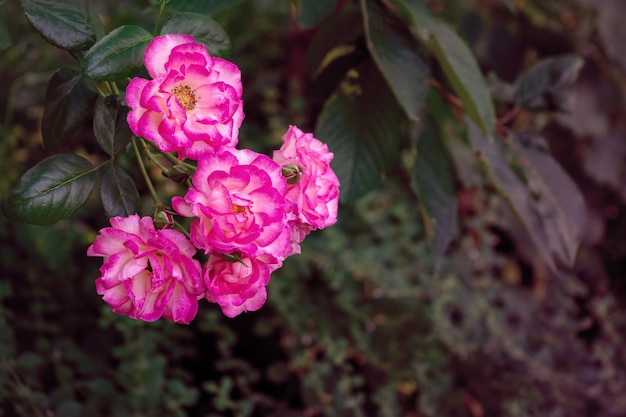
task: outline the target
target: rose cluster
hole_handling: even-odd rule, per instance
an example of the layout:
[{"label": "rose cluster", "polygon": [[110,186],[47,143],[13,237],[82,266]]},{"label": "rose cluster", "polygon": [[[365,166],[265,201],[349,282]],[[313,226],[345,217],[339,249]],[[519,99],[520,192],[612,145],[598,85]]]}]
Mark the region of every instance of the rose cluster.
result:
[{"label": "rose cluster", "polygon": [[[239,129],[244,118],[240,70],[235,65],[223,59],[210,56],[204,45],[195,42],[192,36],[172,34],[153,38],[144,55],[145,68],[152,79],[134,78],[126,88],[126,101],[131,108],[127,119],[133,134],[155,143],[162,152],[176,152],[178,158],[197,161],[197,167],[186,195],[172,198],[172,208],[178,215],[191,218],[190,240],[181,232],[171,229],[156,229],[152,217],[129,216],[111,218],[111,227],[103,228],[88,250],[88,255],[105,258],[96,285],[97,291],[115,312],[146,321],[154,321],[161,316],[178,323],[189,323],[197,313],[199,300],[203,298],[219,305],[226,316],[233,317],[245,311],[258,310],[267,299],[266,287],[272,272],[279,268],[287,257],[300,252],[300,244],[311,231],[336,223],[339,189],[339,182],[329,164],[333,156],[322,142],[292,125],[282,138],[283,145],[271,157],[246,149],[237,149]],[[193,258],[200,249],[209,259],[203,264]]]}]

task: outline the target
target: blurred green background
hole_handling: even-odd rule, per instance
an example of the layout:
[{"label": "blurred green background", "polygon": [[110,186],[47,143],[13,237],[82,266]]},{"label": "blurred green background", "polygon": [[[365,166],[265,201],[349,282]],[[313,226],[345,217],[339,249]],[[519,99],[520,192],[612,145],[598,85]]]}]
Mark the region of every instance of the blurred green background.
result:
[{"label": "blurred green background", "polygon": [[[0,217],[0,416],[309,416],[467,416],[626,416],[626,215],[626,46],[626,5],[618,0],[588,1],[438,0],[429,7],[459,29],[491,79],[494,95],[540,58],[565,53],[579,53],[586,61],[574,90],[576,100],[570,113],[537,117],[555,157],[578,184],[588,205],[588,224],[574,267],[551,271],[509,209],[470,162],[458,173],[459,231],[449,251],[437,267],[423,227],[417,197],[399,174],[351,205],[341,207],[337,225],[307,237],[300,255],[290,258],[272,277],[267,304],[259,311],[228,320],[216,306],[202,301],[197,318],[187,327],[164,321],[144,323],[113,314],[94,291],[100,260],[85,257],[86,248],[107,221],[96,196],[72,218],[48,227],[17,224]],[[265,153],[277,147],[289,123],[311,132],[328,91],[313,82],[304,65],[318,28],[304,28],[292,2],[275,0],[246,0],[214,16],[232,39],[230,59],[243,71],[245,119],[239,144]],[[40,127],[46,84],[55,69],[74,60],[45,42],[29,25],[15,0],[0,2],[0,12],[7,14],[13,46],[0,54],[0,198],[6,194],[24,171],[47,155],[41,144]],[[157,12],[150,2],[92,2],[107,30],[129,22],[151,28]],[[78,135],[79,151],[87,156],[99,152],[96,143]],[[160,193],[172,194],[171,184],[162,179]],[[454,157],[461,161],[468,149],[458,148]],[[338,7],[352,7],[352,1],[340,1]],[[94,135],[87,125],[81,135]]]}]

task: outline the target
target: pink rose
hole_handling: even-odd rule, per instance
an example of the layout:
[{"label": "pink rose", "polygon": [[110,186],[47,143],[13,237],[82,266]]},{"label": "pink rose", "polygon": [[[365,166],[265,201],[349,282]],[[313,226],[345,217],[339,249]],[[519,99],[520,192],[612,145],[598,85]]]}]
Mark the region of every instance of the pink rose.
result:
[{"label": "pink rose", "polygon": [[255,311],[261,308],[267,299],[266,286],[269,282],[271,272],[280,267],[280,261],[268,254],[253,258],[242,256],[240,261],[226,259],[219,255],[212,255],[204,268],[204,280],[206,287],[206,300],[219,304],[224,314],[229,317],[234,317],[245,311]]},{"label": "pink rose", "polygon": [[239,150],[233,149],[216,154],[210,154],[199,160],[197,170],[192,179],[192,186],[183,198],[175,196],[172,200],[172,206],[180,215],[199,218],[191,224],[191,240],[196,247],[201,248],[207,253],[226,253],[239,252],[249,257],[257,257],[264,254],[269,254],[282,261],[289,248],[290,229],[286,220],[286,211],[290,204],[285,198],[285,180],[278,165],[268,157],[249,150]]},{"label": "pink rose", "polygon": [[156,230],[151,217],[128,216],[110,218],[111,227],[101,229],[93,244],[87,250],[87,256],[103,256],[104,262],[100,269],[101,275],[95,282],[97,291],[116,313],[128,315],[132,318],[151,322],[156,320],[162,316],[177,323],[189,323],[196,315],[198,308],[198,299],[202,297],[204,290],[199,262],[192,258],[196,250],[183,234],[172,229]]},{"label": "pink rose", "polygon": [[178,152],[179,159],[185,157],[196,159],[208,152],[213,152],[227,146],[234,147],[238,141],[238,132],[244,117],[243,111],[241,74],[237,66],[223,59],[210,56],[204,45],[195,42],[191,35],[170,34],[154,38],[148,46],[144,56],[145,67],[152,79],[134,78],[126,88],[126,102],[132,108],[127,118],[130,127],[134,134],[155,142],[163,152]]},{"label": "pink rose", "polygon": [[[283,169],[283,173],[287,181],[287,192],[286,196],[293,204],[292,209],[296,219],[296,224],[307,225],[312,229],[320,229],[335,223],[337,219],[337,211],[339,195],[339,181],[329,164],[333,157],[327,146],[317,139],[310,133],[304,133],[295,126],[291,126],[282,138],[283,144],[280,149],[273,152],[273,158]],[[307,227],[300,227],[295,233],[301,234]],[[298,236],[294,241],[302,241],[303,236]]]}]

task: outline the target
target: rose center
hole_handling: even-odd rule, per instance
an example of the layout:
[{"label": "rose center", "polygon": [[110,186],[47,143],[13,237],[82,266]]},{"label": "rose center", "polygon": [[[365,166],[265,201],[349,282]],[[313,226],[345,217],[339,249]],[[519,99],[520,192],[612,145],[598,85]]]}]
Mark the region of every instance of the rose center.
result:
[{"label": "rose center", "polygon": [[241,206],[234,204],[232,204],[231,207],[232,212],[238,214],[248,214],[247,209],[245,206]]},{"label": "rose center", "polygon": [[186,111],[190,111],[194,109],[199,99],[194,92],[190,86],[186,85],[178,85],[173,88],[171,92],[178,100],[180,104]]}]

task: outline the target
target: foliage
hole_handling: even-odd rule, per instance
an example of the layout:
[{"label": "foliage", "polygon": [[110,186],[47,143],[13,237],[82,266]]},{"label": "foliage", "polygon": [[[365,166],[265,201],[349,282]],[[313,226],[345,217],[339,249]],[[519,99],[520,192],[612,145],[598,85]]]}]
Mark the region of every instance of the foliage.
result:
[{"label": "foliage", "polygon": [[[624,112],[625,70],[619,44],[626,7],[617,1],[568,0],[563,2],[374,0],[277,2],[273,1],[151,1],[141,5],[121,3],[23,0],[0,3],[0,44],[2,51],[0,150],[4,171],[0,187],[4,217],[0,219],[0,415],[361,416],[624,415],[626,352],[623,272],[625,264]],[[226,57],[242,69],[246,120],[239,139],[251,148],[267,153],[292,121],[313,130],[335,155],[332,165],[341,182],[341,208],[337,226],[314,234],[272,277],[267,304],[261,311],[230,320],[206,304],[190,326],[134,321],[104,309],[92,286],[98,267],[84,252],[109,216],[156,212],[135,155],[143,155],[160,198],[180,195],[189,168],[171,161],[162,169],[151,156],[153,149],[133,149],[124,98],[128,76],[145,76],[142,53],[155,34],[190,32],[214,55]]]}]

